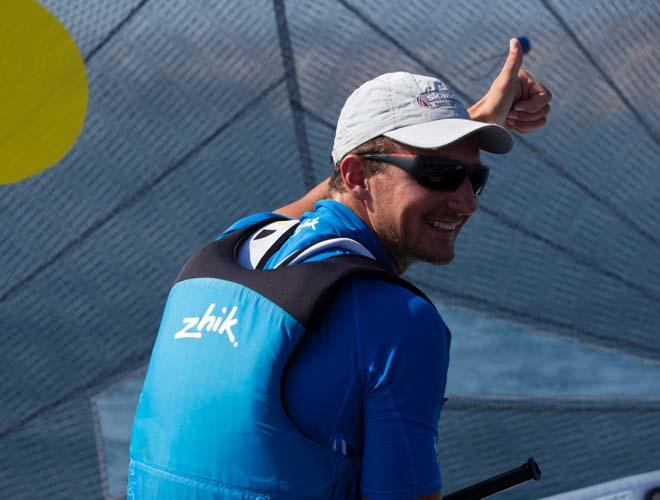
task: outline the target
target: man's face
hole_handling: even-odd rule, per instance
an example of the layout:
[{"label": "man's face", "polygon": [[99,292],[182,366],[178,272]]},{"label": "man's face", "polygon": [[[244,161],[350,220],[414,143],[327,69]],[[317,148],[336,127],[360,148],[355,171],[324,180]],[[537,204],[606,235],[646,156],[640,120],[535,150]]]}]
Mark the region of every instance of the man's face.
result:
[{"label": "man's face", "polygon": [[[366,205],[368,221],[387,251],[397,264],[399,271],[403,272],[411,262],[420,261],[442,264],[450,262],[454,256],[454,244],[461,229],[479,205],[467,177],[456,190],[447,192],[428,189],[417,182],[412,176],[402,169],[390,164],[372,164],[382,168],[368,178],[371,196]],[[479,152],[476,137],[469,137],[447,147],[432,150],[419,149],[397,144],[397,153],[407,153],[431,155],[452,159],[464,164],[479,164]]]}]

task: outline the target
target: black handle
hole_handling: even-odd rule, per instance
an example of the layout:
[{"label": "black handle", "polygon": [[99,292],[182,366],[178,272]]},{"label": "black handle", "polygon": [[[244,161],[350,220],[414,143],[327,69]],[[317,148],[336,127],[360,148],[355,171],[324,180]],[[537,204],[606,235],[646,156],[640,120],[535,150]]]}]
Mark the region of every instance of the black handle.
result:
[{"label": "black handle", "polygon": [[523,465],[469,486],[442,497],[445,500],[479,500],[486,497],[532,479],[537,480],[541,479],[541,471],[539,466],[531,456]]}]

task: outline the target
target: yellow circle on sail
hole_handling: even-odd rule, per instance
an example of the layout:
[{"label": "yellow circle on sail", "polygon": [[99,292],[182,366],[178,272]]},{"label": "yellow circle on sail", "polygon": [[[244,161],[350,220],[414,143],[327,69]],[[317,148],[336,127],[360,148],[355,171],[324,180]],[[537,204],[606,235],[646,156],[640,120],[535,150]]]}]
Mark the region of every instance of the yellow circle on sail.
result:
[{"label": "yellow circle on sail", "polygon": [[73,146],[83,127],[88,101],[88,88],[84,62],[78,49],[64,26],[49,11],[33,0],[1,0],[0,6],[0,115],[0,184],[17,182],[34,175],[59,162]]}]

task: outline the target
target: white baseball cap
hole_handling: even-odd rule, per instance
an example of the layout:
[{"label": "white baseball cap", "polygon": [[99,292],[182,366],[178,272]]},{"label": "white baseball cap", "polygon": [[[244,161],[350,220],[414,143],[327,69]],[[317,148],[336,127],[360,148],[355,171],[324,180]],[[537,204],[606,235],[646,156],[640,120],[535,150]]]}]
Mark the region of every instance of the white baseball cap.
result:
[{"label": "white baseball cap", "polygon": [[363,84],[350,95],[341,111],[337,124],[332,156],[335,165],[352,149],[376,137],[382,135],[409,146],[430,149],[443,147],[469,135],[478,134],[479,148],[492,153],[503,154],[509,152],[513,145],[512,137],[503,126],[470,120],[469,112],[451,88],[436,78],[403,72],[396,72],[381,75]]}]

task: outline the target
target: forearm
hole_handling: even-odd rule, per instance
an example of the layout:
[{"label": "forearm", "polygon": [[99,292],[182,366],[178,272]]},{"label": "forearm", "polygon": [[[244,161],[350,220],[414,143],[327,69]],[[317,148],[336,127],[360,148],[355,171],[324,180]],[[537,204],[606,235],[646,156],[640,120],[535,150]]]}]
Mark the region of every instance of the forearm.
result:
[{"label": "forearm", "polygon": [[315,203],[320,200],[328,198],[328,191],[329,177],[328,177],[301,198],[294,202],[279,208],[274,212],[296,219],[300,218],[306,211],[312,211]]}]

